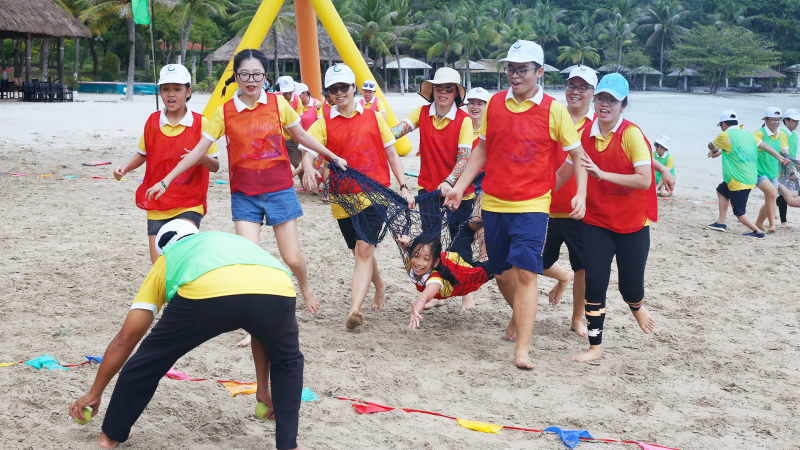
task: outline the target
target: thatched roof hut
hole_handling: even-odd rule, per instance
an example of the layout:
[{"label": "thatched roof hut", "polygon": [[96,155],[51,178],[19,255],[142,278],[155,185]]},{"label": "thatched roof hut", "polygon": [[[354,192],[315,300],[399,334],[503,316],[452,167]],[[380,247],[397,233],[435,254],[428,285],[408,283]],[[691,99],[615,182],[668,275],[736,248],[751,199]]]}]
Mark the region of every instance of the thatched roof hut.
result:
[{"label": "thatched roof hut", "polygon": [[52,0],[0,0],[0,38],[4,39],[29,37],[36,38],[91,38],[91,32],[84,24],[60,7]]},{"label": "thatched roof hut", "polygon": [[[278,45],[277,60],[298,60],[300,59],[296,29],[291,27],[285,27],[283,33],[278,33],[277,37]],[[237,36],[225,43],[205,59],[215,62],[229,62],[234,56],[237,48],[242,38],[241,36]],[[318,27],[319,47],[320,61],[328,61],[329,50],[332,53],[331,58],[332,62],[344,62],[341,58],[332,43],[327,33],[323,27]],[[272,60],[275,54],[273,46],[274,41],[272,31],[270,31],[265,38],[259,48],[260,51],[264,53]]]}]

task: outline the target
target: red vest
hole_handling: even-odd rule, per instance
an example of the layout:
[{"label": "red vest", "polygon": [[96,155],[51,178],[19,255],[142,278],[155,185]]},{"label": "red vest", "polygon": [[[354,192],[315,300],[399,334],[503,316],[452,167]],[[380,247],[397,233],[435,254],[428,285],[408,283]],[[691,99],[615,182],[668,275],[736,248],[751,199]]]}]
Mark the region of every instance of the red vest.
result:
[{"label": "red vest", "polygon": [[486,111],[487,120],[486,147],[487,160],[485,165],[486,175],[481,187],[486,193],[500,199],[510,201],[521,201],[535,199],[548,193],[555,184],[555,172],[553,168],[553,161],[561,150],[560,145],[551,138],[549,130],[549,110],[554,99],[544,93],[542,103],[520,113],[511,112],[505,105],[506,90],[494,95]]},{"label": "red vest", "polygon": [[296,111],[301,101],[300,100],[298,95],[297,94],[293,94],[292,99],[290,103],[291,108]]},{"label": "red vest", "polygon": [[[378,112],[377,102],[378,102],[378,96],[374,96],[371,105],[368,109]],[[361,98],[359,101],[363,108],[365,106],[365,102],[364,98]]]},{"label": "red vest", "polygon": [[317,119],[317,110],[316,106],[320,102],[312,97],[311,99],[308,110],[300,115],[301,125],[306,132],[310,127]]},{"label": "red vest", "polygon": [[[575,179],[573,175],[559,190],[552,193],[550,208],[550,213],[571,213],[573,209],[571,205],[571,201],[577,195],[577,187]],[[580,135],[587,127],[591,128],[593,121],[587,119],[579,129],[577,130]],[[557,164],[555,170],[557,171],[561,166]],[[562,163],[567,160],[566,154]]]},{"label": "red vest", "polygon": [[[646,190],[625,187],[589,176],[587,186],[586,213],[583,219],[584,223],[605,228],[618,233],[631,233],[642,229],[648,218],[655,223],[657,219],[658,206],[657,202],[655,177],[651,158],[651,186]],[[634,167],[624,151],[622,143],[623,133],[628,126],[637,126],[624,119],[604,152],[598,152],[595,144],[596,140],[591,134],[591,127],[584,128],[581,139],[584,151],[601,170],[620,174],[635,174]],[[645,139],[649,149],[651,143]]]},{"label": "red vest", "polygon": [[[327,148],[336,155],[345,159],[349,168],[357,170],[387,187],[390,186],[389,167],[384,148],[384,144],[375,115],[380,113],[365,111],[361,113],[356,112],[353,117],[349,118],[339,115],[332,119],[329,114],[324,116],[327,132]],[[360,188],[349,182],[347,186],[330,186],[332,194],[352,194],[360,192]]]},{"label": "red vest", "polygon": [[327,103],[328,102],[323,100],[322,105],[323,115],[325,115],[330,116],[332,105],[330,105]]},{"label": "red vest", "polygon": [[[450,121],[443,129],[438,130],[434,127],[432,119],[429,115],[431,105],[426,105],[421,108],[419,124],[420,136],[420,146],[421,158],[418,185],[429,192],[437,190],[439,186],[451,173],[457,162],[458,147],[460,132],[463,120],[469,120],[468,114],[461,109],[457,109],[455,119]],[[472,185],[465,191],[465,195],[474,192],[474,188]]]},{"label": "red vest", "polygon": [[255,109],[245,109],[238,113],[232,99],[227,102],[223,106],[229,164],[229,175],[231,192],[241,192],[247,195],[257,195],[285,189],[293,186],[292,171],[282,132],[277,96],[276,94],[267,94],[267,104],[258,103]]},{"label": "red vest", "polygon": [[209,171],[202,165],[196,165],[185,171],[170,183],[169,188],[159,199],[148,200],[145,196],[147,189],[164,178],[180,163],[182,156],[187,154],[184,149],[193,149],[202,138],[202,115],[192,112],[193,122],[191,127],[185,128],[181,134],[171,137],[165,135],[160,129],[159,121],[161,112],[155,112],[150,116],[145,125],[144,136],[146,152],[146,170],[143,183],[136,190],[136,206],[142,209],[162,211],[180,207],[195,207],[201,204],[207,214],[207,193],[209,182]]}]

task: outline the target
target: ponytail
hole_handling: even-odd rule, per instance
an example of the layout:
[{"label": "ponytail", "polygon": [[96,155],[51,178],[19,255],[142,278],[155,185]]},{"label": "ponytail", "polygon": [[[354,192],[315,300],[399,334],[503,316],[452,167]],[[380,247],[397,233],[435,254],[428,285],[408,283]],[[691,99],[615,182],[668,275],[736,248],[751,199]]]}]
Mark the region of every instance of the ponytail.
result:
[{"label": "ponytail", "polygon": [[450,269],[450,268],[441,261],[447,257],[446,253],[442,253],[439,259],[439,263],[436,268],[437,272],[438,272],[442,279],[447,281],[453,286],[459,285],[459,283],[454,273]]},{"label": "ponytail", "polygon": [[232,83],[235,82],[235,75],[231,75],[225,82],[225,86],[223,88],[221,92],[221,96],[224,97],[226,92],[227,86]]}]

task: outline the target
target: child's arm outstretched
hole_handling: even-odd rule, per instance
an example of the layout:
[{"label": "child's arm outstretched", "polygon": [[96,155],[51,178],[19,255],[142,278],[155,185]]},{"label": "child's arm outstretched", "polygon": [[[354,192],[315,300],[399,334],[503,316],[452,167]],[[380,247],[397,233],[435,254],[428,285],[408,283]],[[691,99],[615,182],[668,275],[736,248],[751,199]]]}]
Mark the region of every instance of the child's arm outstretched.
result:
[{"label": "child's arm outstretched", "polygon": [[410,322],[409,329],[415,330],[420,326],[420,322],[422,319],[421,312],[429,301],[432,300],[439,291],[440,286],[436,283],[429,283],[421,293],[416,301],[412,303],[412,309],[410,317]]},{"label": "child's arm outstretched", "polygon": [[181,174],[195,165],[201,162],[206,155],[208,150],[213,143],[211,140],[204,136],[200,140],[193,150],[183,157],[181,162],[162,180],[155,184],[146,191],[146,198],[151,199],[158,199],[164,193],[171,182]]},{"label": "child's arm outstretched", "polygon": [[129,172],[139,167],[146,162],[146,157],[140,153],[137,152],[129,161],[128,163],[122,166],[118,167],[114,169],[114,178],[118,181],[123,177]]}]

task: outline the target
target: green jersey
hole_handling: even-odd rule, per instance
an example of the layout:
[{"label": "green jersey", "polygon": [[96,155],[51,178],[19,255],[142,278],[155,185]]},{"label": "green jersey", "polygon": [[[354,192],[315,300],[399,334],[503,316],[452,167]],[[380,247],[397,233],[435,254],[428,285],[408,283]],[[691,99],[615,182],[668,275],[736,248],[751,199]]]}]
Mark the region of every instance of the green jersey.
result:
[{"label": "green jersey", "polygon": [[754,136],[749,132],[736,128],[731,128],[726,131],[730,138],[732,148],[730,152],[723,151],[722,156],[723,180],[730,185],[732,178],[745,185],[755,185],[758,177],[758,163],[759,153]]},{"label": "green jersey", "polygon": [[[758,150],[758,176],[765,176],[770,179],[777,178],[780,171],[780,164],[778,160],[767,152],[762,150]],[[779,153],[781,152],[781,133],[779,132],[773,136],[769,136],[766,127],[762,127],[760,130],[764,139],[764,142]]]},{"label": "green jersey", "polygon": [[[664,166],[669,168],[671,173],[673,177],[675,177],[674,160],[671,154],[667,150],[663,157],[659,157],[657,151],[653,151],[653,158]],[[662,175],[659,171],[655,171],[656,184],[660,183]],[[672,162],[670,163],[671,158]]]}]

